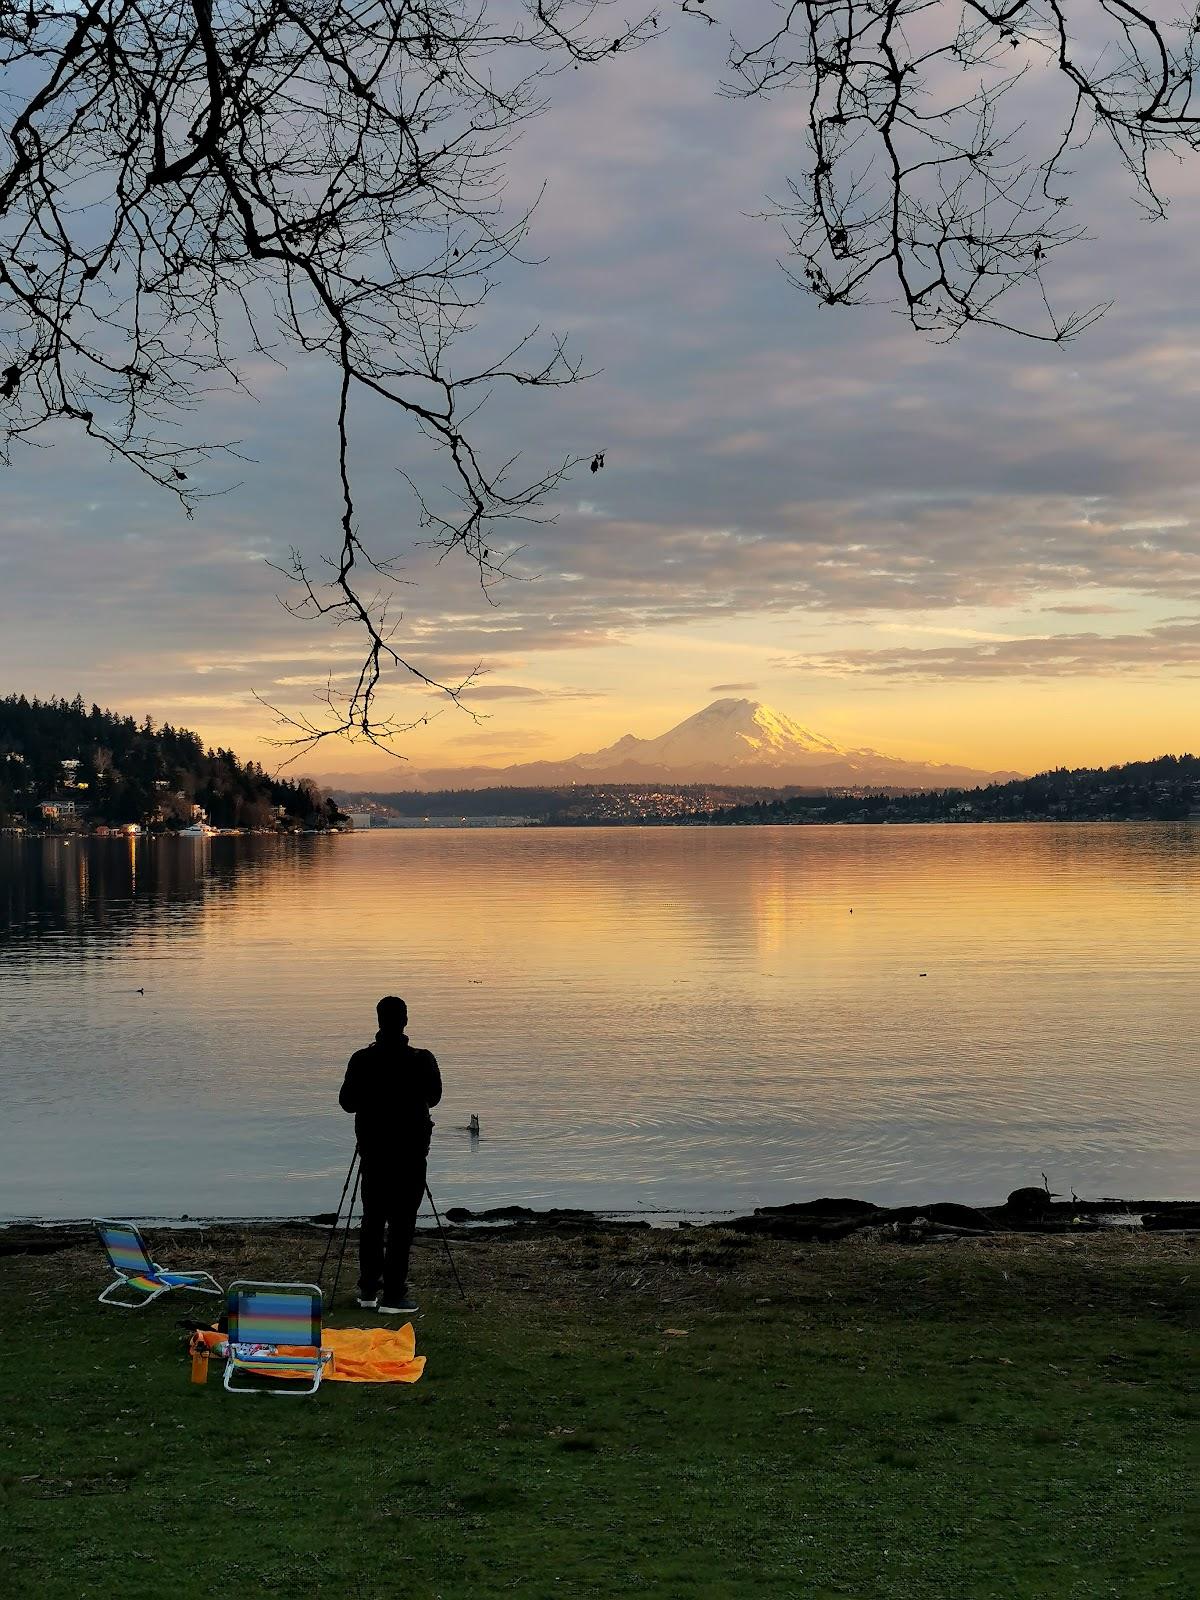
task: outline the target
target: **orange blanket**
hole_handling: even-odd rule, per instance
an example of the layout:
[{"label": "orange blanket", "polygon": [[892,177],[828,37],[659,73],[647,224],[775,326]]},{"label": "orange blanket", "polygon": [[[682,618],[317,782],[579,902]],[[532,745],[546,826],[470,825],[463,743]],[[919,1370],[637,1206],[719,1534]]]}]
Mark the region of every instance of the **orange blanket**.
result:
[{"label": "orange blanket", "polygon": [[[415,1332],[411,1323],[398,1328],[378,1327],[369,1329],[327,1328],[322,1332],[323,1347],[333,1352],[333,1360],[325,1367],[325,1381],[385,1383],[414,1383],[422,1376],[427,1358],[415,1354]],[[189,1347],[194,1357],[204,1361],[210,1355],[225,1356],[228,1336],[215,1330],[196,1330]],[[310,1354],[299,1347],[279,1346],[279,1354]],[[287,1376],[285,1369],[275,1369],[273,1376]]]}]

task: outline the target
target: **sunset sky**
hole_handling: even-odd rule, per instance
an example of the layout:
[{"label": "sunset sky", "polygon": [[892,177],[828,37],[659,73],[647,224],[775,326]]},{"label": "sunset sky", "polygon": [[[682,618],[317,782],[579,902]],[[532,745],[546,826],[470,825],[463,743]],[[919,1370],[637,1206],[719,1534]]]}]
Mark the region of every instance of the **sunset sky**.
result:
[{"label": "sunset sky", "polygon": [[[453,678],[482,660],[477,722],[398,682],[387,704],[404,717],[442,712],[402,743],[413,767],[509,763],[596,748],[628,732],[652,736],[722,694],[760,698],[840,743],[992,769],[1105,763],[1200,747],[1200,324],[1194,280],[1200,233],[1200,161],[1164,172],[1173,207],[1167,224],[1145,225],[1111,163],[1080,162],[1077,206],[1093,237],[1063,257],[1049,283],[1060,306],[1116,302],[1100,324],[1063,349],[979,329],[946,347],[921,338],[888,308],[829,311],[801,298],[782,277],[778,227],[751,217],[801,164],[798,104],[747,105],[716,98],[725,45],[719,30],[676,26],[650,50],[557,80],[552,110],[528,131],[512,161],[513,206],[545,189],[528,253],[541,259],[500,284],[479,336],[492,349],[533,326],[567,334],[596,376],[572,390],[497,396],[480,429],[496,456],[522,446],[532,465],[604,449],[604,471],[579,470],[554,497],[555,523],[527,530],[512,581],[487,606],[469,569],[414,548],[415,511],[397,467],[419,465],[421,443],[362,413],[354,443],[365,537],[378,552],[407,551],[399,642],[428,672]],[[253,399],[211,398],[197,431],[240,439],[247,463],[212,463],[205,487],[220,491],[189,523],[171,501],[77,436],[60,435],[54,449],[20,451],[0,479],[5,537],[0,548],[0,677],[6,689],[74,696],[185,725],[274,766],[271,719],[252,695],[301,711],[327,676],[354,666],[355,639],[290,617],[275,600],[282,583],[266,562],[337,547],[332,373],[294,360],[285,372],[260,359],[249,370]],[[318,774],[384,771],[378,751],[327,744],[295,769]]]}]

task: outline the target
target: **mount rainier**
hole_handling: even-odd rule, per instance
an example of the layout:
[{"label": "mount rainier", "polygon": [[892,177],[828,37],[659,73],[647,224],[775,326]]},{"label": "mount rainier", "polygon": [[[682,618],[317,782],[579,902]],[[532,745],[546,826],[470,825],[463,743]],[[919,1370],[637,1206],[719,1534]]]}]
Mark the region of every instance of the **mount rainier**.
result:
[{"label": "mount rainier", "polygon": [[888,755],[866,748],[844,748],[779,711],[752,699],[722,698],[654,738],[627,734],[608,747],[555,761],[536,761],[501,767],[474,767],[423,771],[395,770],[387,774],[339,774],[325,781],[362,793],[371,790],[479,788],[500,785],[541,786],[584,781],[592,783],[614,782],[735,783],[748,786],[788,787],[890,786],[904,788],[972,787],[1021,776],[1013,772],[987,772],[959,765],[926,763]]}]

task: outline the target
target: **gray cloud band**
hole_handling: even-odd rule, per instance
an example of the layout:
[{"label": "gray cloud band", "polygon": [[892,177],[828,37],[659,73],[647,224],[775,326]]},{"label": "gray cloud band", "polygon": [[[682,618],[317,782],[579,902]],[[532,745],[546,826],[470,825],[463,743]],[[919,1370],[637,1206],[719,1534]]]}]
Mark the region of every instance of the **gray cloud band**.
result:
[{"label": "gray cloud band", "polygon": [[953,681],[1002,678],[1054,678],[1159,673],[1170,668],[1187,676],[1200,676],[1200,619],[1162,625],[1138,634],[1111,636],[1089,633],[928,647],[899,647],[891,649],[859,649],[778,658],[776,668],[832,677],[870,676],[902,681]]}]

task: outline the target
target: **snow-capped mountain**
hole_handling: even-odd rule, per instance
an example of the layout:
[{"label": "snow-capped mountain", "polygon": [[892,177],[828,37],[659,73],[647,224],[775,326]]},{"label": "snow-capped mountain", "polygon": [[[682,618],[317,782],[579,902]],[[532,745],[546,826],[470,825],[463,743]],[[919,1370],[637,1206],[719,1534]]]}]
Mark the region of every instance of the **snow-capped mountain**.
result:
[{"label": "snow-capped mountain", "polygon": [[606,748],[557,761],[536,761],[499,768],[440,769],[414,772],[401,769],[334,785],[352,792],[477,788],[499,785],[548,785],[575,782],[612,782],[735,783],[765,787],[867,785],[913,788],[969,787],[1020,776],[1012,772],[986,772],[952,764],[940,765],[889,756],[871,749],[847,749],[754,699],[719,699],[657,737],[643,738],[629,733]]},{"label": "snow-capped mountain", "polygon": [[730,698],[717,700],[657,738],[643,739],[629,734],[606,749],[572,758],[579,768],[592,774],[616,765],[636,764],[639,768],[666,775],[696,768],[736,769],[747,766],[791,766],[835,759],[843,754],[833,742],[799,725],[790,718],[756,701]]}]

